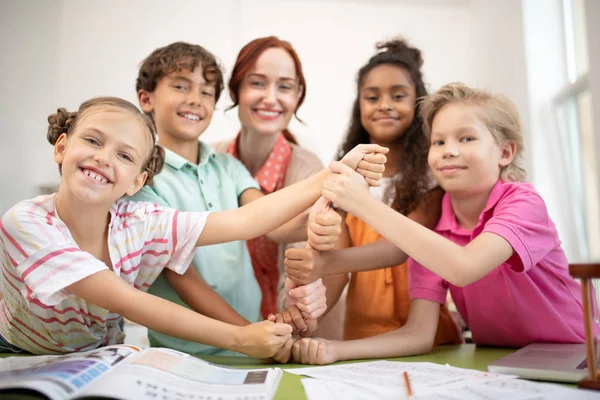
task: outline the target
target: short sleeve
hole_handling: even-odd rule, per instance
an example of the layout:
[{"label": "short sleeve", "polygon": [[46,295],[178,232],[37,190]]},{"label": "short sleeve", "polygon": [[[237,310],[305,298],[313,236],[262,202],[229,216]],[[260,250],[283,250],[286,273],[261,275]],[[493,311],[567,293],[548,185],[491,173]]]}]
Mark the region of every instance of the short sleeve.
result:
[{"label": "short sleeve", "polygon": [[424,299],[442,304],[445,304],[448,286],[447,282],[442,278],[424,267],[413,259],[409,257],[408,265],[409,293],[411,300],[418,299]]},{"label": "short sleeve", "polygon": [[197,242],[203,230],[210,212],[181,212],[174,209],[173,216],[173,225],[171,229],[173,253],[170,260],[165,267],[179,274],[183,274],[192,262],[196,249]]},{"label": "short sleeve", "polygon": [[17,206],[4,215],[0,232],[0,237],[4,248],[3,252],[10,265],[7,265],[13,278],[24,283],[20,293],[29,301],[38,300],[49,307],[58,304],[68,296],[66,288],[70,285],[98,272],[108,269],[106,265],[88,253],[81,250],[73,240],[67,237],[55,226],[48,223],[49,219],[46,213],[35,210],[19,208]]},{"label": "short sleeve", "polygon": [[159,195],[156,192],[152,187],[148,185],[144,185],[139,191],[132,196],[124,198],[126,199],[124,200],[142,202],[146,202],[159,205],[165,207],[169,207],[168,202]]},{"label": "short sleeve", "polygon": [[500,236],[508,242],[516,253],[507,261],[516,272],[526,272],[550,253],[558,245],[558,236],[555,228],[549,217],[545,203],[536,192],[516,184],[512,189],[499,200],[490,218],[483,228],[483,232],[490,232]]},{"label": "short sleeve", "polygon": [[225,158],[228,165],[227,172],[228,170],[228,174],[233,181],[235,185],[236,194],[238,199],[245,190],[252,188],[260,190],[260,186],[252,176],[245,166],[238,160],[232,156],[228,154],[220,154],[220,156]]},{"label": "short sleeve", "polygon": [[127,215],[127,219],[118,222],[118,226],[127,227],[127,237],[144,237],[143,265],[151,265],[159,269],[166,268],[170,269],[177,273],[181,274],[185,272],[192,261],[198,239],[204,228],[209,212],[184,212],[171,208],[159,206],[155,203],[135,202],[122,202],[123,208],[119,209],[117,215]]}]

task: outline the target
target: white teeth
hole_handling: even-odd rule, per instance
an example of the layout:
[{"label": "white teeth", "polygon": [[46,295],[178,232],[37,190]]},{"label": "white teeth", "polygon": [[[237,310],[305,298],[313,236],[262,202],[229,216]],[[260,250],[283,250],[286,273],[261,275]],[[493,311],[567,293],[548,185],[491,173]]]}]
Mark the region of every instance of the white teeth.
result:
[{"label": "white teeth", "polygon": [[270,117],[274,117],[280,114],[278,113],[280,112],[275,111],[257,110],[257,113],[261,115]]},{"label": "white teeth", "polygon": [[180,115],[187,119],[193,121],[199,121],[200,119],[200,117],[194,114],[190,114],[186,113],[187,114],[182,114]]},{"label": "white teeth", "polygon": [[98,181],[102,183],[108,183],[108,180],[103,177],[98,175],[91,171],[87,169],[84,169],[84,174],[92,178],[93,179]]}]

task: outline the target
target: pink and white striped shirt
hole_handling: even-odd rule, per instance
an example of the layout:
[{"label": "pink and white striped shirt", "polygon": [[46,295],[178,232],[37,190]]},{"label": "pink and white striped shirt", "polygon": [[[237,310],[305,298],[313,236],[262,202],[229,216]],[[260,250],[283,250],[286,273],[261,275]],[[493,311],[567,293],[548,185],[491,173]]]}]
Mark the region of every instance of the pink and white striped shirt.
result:
[{"label": "pink and white striped shirt", "polygon": [[[56,195],[45,195],[19,203],[4,215],[0,224],[0,262],[4,296],[0,303],[0,335],[15,346],[35,354],[65,353],[89,350],[104,345],[122,343],[124,336],[118,325],[120,316],[86,301],[65,290],[70,285],[97,272],[109,269],[106,264],[79,248],[63,221],[58,216],[55,206]],[[189,213],[142,202],[117,201],[110,210],[111,216],[108,237],[108,244],[114,272],[130,285],[141,290],[146,291],[165,267],[181,274],[186,271],[192,260],[197,240],[204,227],[209,212]]]}]

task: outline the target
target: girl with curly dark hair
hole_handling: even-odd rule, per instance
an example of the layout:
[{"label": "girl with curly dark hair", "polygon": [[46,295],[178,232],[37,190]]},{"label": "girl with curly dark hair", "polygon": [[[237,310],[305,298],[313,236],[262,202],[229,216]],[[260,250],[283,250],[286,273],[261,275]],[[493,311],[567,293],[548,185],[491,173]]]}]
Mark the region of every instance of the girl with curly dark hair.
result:
[{"label": "girl with curly dark hair", "polygon": [[[420,51],[399,38],[376,45],[378,51],[358,72],[357,93],[346,138],[337,155],[338,160],[359,143],[377,143],[390,149],[381,187],[373,189],[372,193],[395,210],[432,229],[439,216],[442,191],[433,180],[427,165],[428,141],[423,132],[422,122],[419,116],[419,99],[427,95],[421,69],[423,62]],[[404,325],[407,319],[410,306],[406,260],[396,257],[398,249],[369,226],[353,215],[347,214],[345,218],[345,230],[348,234],[346,247],[374,244],[350,251],[356,256],[350,262],[343,254],[348,252],[309,253],[305,250],[290,250],[286,253],[289,276],[301,283],[307,270],[294,271],[293,264],[312,264],[311,280],[320,264],[327,266],[328,308],[332,308],[348,280],[347,274],[329,275],[339,263],[341,272],[352,272],[347,296],[344,335],[345,340],[365,338],[394,330]],[[444,308],[441,313],[436,343],[456,343],[461,341],[459,332],[448,310]],[[332,337],[337,335],[329,329],[319,334]],[[323,326],[332,325],[325,318]],[[328,319],[336,318],[332,314]]]}]

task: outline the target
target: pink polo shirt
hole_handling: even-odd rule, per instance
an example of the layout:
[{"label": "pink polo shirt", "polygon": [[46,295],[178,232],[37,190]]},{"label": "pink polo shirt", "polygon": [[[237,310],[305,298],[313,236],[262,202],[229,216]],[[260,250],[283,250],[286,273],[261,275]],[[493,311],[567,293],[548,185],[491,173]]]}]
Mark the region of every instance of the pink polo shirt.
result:
[{"label": "pink polo shirt", "polygon": [[569,275],[568,264],[554,225],[549,216],[544,202],[531,185],[527,183],[498,181],[492,190],[478,224],[472,231],[460,227],[453,212],[449,195],[444,196],[442,204],[442,214],[434,231],[463,247],[483,232],[492,232],[506,239],[514,249],[514,253],[507,261],[479,280],[464,287],[454,286],[413,260],[409,259],[409,288],[411,299],[424,299],[444,304],[448,288],[456,305],[471,332],[475,343],[506,347],[521,347],[534,342],[585,343],[580,285]]}]

